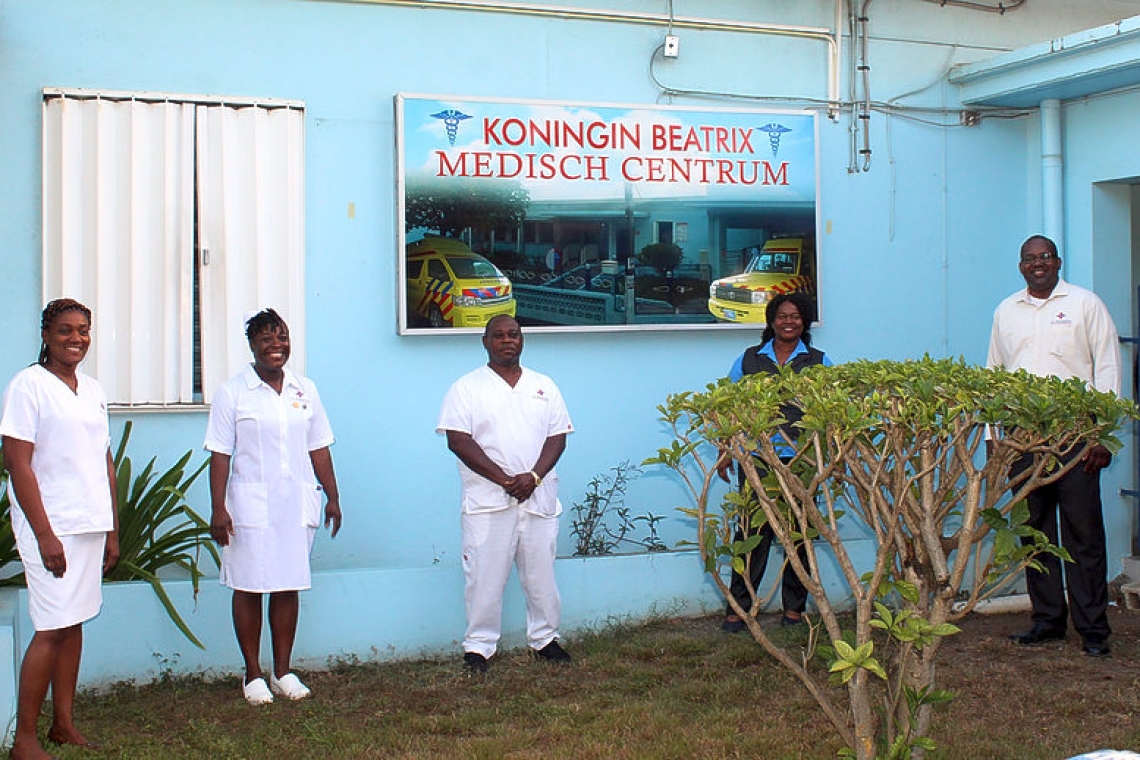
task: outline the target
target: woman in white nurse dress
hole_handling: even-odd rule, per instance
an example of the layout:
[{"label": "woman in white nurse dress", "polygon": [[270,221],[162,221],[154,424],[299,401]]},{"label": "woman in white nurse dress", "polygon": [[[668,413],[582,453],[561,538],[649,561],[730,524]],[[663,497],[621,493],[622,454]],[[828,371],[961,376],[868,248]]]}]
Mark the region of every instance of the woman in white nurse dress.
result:
[{"label": "woman in white nurse dress", "polygon": [[24,655],[20,671],[16,730],[9,758],[51,758],[38,741],[37,728],[40,711],[50,684],[53,718],[47,737],[52,743],[98,748],[74,726],[73,711],[83,640],[82,624],[100,613],[102,573],[117,561],[119,553],[115,504],[115,468],[110,452],[106,396],[95,379],[78,370],[90,346],[91,311],[73,299],[57,299],[48,304],[41,316],[42,347],[38,362],[17,374],[5,391],[0,426],[5,464],[8,470],[12,525],[27,580],[30,615],[35,632]]},{"label": "woman in white nurse dress", "polygon": [[[310,588],[309,554],[321,517],[322,493],[324,498],[324,524],[335,538],[340,528],[342,516],[331,455],[332,431],[314,383],[285,368],[290,355],[289,329],[283,319],[270,308],[250,318],[245,331],[255,361],[220,387],[212,399],[205,445],[211,453],[209,473],[212,504],[211,535],[223,548],[220,582],[233,590],[232,611],[235,630],[245,666],[243,695],[250,704],[268,704],[276,694],[295,701],[311,694],[290,667],[299,610],[298,591]],[[259,665],[263,594],[269,594],[268,614],[274,666],[267,682]]]}]

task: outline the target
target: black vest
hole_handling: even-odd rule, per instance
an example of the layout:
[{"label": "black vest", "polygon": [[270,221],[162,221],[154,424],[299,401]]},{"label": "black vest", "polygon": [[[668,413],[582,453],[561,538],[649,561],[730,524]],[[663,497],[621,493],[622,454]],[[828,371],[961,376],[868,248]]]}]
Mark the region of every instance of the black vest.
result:
[{"label": "black vest", "polygon": [[[769,355],[760,353],[761,344],[748,348],[744,353],[742,363],[742,370],[744,375],[765,373],[770,374],[775,374],[779,372],[780,366]],[[807,353],[794,356],[788,364],[796,374],[806,367],[823,364],[825,353],[807,345]]]},{"label": "black vest", "polygon": [[[770,355],[759,353],[762,344],[747,349],[744,353],[742,363],[743,375],[760,374],[777,374],[781,368]],[[802,418],[803,414],[799,407],[793,404],[783,404],[780,411],[787,421],[781,427],[782,436],[787,444],[794,444],[800,434],[797,424]],[[793,357],[788,363],[794,372],[798,373],[806,367],[823,364],[824,352],[808,345],[806,354],[801,353]]]}]

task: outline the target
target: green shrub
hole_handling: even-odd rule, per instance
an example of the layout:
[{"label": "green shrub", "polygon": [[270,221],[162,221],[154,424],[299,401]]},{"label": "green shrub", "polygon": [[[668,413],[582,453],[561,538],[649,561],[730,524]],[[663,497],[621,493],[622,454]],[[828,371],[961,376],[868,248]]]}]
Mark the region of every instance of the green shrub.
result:
[{"label": "green shrub", "polygon": [[[937,686],[936,658],[943,640],[959,631],[955,624],[985,598],[992,597],[1045,554],[1069,555],[1026,524],[1026,494],[1063,476],[1096,444],[1118,452],[1117,428],[1138,415],[1133,402],[1089,389],[1082,381],[983,369],[952,359],[859,362],[722,381],[699,392],[674,393],[660,409],[676,438],[647,462],[672,467],[692,493],[697,506],[683,511],[696,520],[697,542],[707,571],[760,646],[796,675],[834,725],[853,758],[918,756],[933,747],[929,732],[933,710],[951,697]],[[809,622],[811,643],[805,653],[788,653],[748,614],[759,605],[753,588],[751,610],[735,602],[720,571],[726,564],[743,573],[746,555],[755,542],[733,540],[735,525],[766,521],[785,550],[786,561],[815,599],[817,612]],[[719,510],[711,496],[719,462],[728,460],[742,468],[755,498],[743,499],[731,492]],[[795,456],[788,460],[772,438],[784,422],[788,403],[802,410]],[[873,564],[864,569],[844,539],[843,522],[859,525],[874,546]],[[843,584],[834,592],[823,585],[820,572],[825,559],[838,569]],[[808,664],[817,653],[828,668],[826,684]],[[839,612],[852,606],[854,627]],[[1031,466],[1010,472],[1026,456]],[[987,441],[987,425],[1000,433]],[[802,543],[806,561],[795,551]]]},{"label": "green shrub", "polygon": [[683,256],[682,248],[673,243],[659,242],[646,245],[638,255],[638,259],[641,263],[658,269],[663,275],[673,270],[680,262]]}]

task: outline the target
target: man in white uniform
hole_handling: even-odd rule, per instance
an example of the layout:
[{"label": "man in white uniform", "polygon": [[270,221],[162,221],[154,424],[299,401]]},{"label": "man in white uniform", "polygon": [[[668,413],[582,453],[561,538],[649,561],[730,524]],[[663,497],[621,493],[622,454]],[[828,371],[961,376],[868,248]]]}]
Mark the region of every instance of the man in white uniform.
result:
[{"label": "man in white uniform", "polygon": [[[1038,376],[1077,377],[1096,390],[1119,394],[1121,374],[1118,334],[1107,308],[1094,293],[1059,279],[1061,263],[1055,243],[1042,235],[1029,237],[1020,249],[1020,270],[1028,286],[1002,301],[994,315],[987,366],[1026,370]],[[1030,526],[1043,532],[1051,543],[1058,544],[1058,510],[1061,541],[1074,560],[1063,567],[1057,556],[1038,556],[1045,572],[1027,569],[1027,586],[1033,609],[1031,629],[1010,636],[1017,644],[1032,645],[1064,639],[1070,610],[1074,627],[1083,638],[1083,653],[1096,657],[1108,655],[1110,629],[1107,617],[1107,563],[1105,534],[1098,473],[1111,462],[1111,453],[1102,446],[1095,446],[1085,455],[1084,460],[1056,482],[1029,493]]]},{"label": "man in white uniform", "polygon": [[446,435],[449,449],[458,457],[462,488],[462,524],[467,628],[463,643],[465,665],[475,672],[484,672],[501,636],[502,594],[513,563],[517,568],[526,599],[528,644],[538,658],[566,664],[571,658],[558,643],[561,605],[554,574],[560,503],[557,497],[557,475],[553,470],[565,447],[566,434],[574,430],[559,390],[550,378],[520,366],[523,338],[518,322],[510,316],[500,314],[487,323],[482,340],[489,357],[488,364],[459,378],[446,393],[436,431]]}]

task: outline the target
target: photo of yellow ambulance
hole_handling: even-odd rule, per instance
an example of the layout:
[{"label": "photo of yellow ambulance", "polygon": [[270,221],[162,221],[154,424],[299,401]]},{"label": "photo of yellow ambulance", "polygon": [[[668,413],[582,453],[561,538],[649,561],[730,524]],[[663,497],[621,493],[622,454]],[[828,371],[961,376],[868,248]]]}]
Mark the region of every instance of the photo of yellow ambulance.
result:
[{"label": "photo of yellow ambulance", "polygon": [[406,246],[406,295],[409,326],[483,328],[492,317],[502,314],[515,315],[516,305],[510,280],[489,260],[473,251],[461,240],[436,236],[427,236]]},{"label": "photo of yellow ambulance", "polygon": [[816,288],[814,272],[814,251],[806,237],[778,237],[770,239],[761,246],[746,248],[743,253],[748,262],[742,273],[713,281],[709,288],[708,310],[716,319],[727,322],[760,323],[765,322],[765,309],[769,300],[782,293],[802,292],[814,297]]}]

